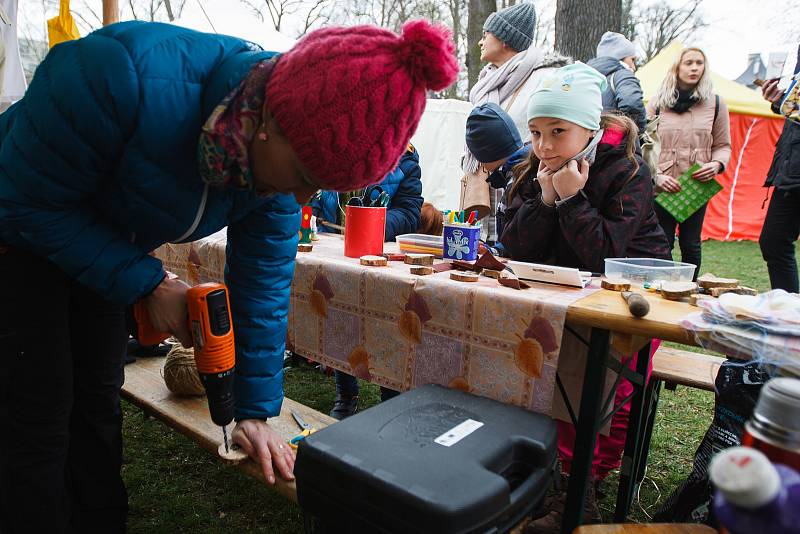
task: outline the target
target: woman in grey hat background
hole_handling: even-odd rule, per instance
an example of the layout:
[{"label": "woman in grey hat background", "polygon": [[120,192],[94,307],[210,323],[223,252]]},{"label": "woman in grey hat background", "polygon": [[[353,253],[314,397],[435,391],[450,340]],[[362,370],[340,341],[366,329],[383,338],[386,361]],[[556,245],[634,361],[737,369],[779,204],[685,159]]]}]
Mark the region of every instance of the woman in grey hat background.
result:
[{"label": "woman in grey hat background", "polygon": [[[481,52],[481,61],[488,63],[481,71],[477,82],[470,92],[469,99],[475,107],[489,102],[497,104],[510,115],[523,141],[530,137],[526,115],[527,102],[541,80],[556,69],[571,62],[570,58],[532,46],[536,23],[536,12],[533,4],[525,2],[508,7],[489,15],[483,26],[483,37],[480,42]],[[491,188],[490,193],[490,214],[483,223],[486,234],[482,237],[491,245],[497,241],[495,214],[504,190]],[[465,173],[476,173],[480,163],[467,148],[461,165]]]}]

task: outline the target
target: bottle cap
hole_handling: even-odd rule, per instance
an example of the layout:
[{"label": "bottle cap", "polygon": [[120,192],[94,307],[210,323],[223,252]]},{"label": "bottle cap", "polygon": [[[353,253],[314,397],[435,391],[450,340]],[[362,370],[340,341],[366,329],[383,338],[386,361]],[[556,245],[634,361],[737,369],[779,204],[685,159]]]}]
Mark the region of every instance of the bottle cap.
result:
[{"label": "bottle cap", "polygon": [[734,505],[750,509],[757,508],[766,504],[775,498],[780,490],[780,478],[776,469],[762,452],[748,447],[731,447],[717,454],[712,460],[709,471],[711,482],[727,501]]},{"label": "bottle cap", "polygon": [[762,389],[754,413],[758,418],[780,427],[791,434],[800,433],[800,379],[780,377],[768,381]]}]

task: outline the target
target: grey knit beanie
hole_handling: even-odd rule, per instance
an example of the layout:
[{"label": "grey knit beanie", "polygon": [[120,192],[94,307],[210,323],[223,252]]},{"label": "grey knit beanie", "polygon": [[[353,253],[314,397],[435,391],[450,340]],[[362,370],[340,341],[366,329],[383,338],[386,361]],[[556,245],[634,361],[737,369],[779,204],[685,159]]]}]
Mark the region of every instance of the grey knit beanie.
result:
[{"label": "grey knit beanie", "polygon": [[520,3],[490,14],[483,26],[483,31],[491,33],[500,40],[516,51],[520,52],[528,49],[532,43],[536,20],[535,7],[530,3]]},{"label": "grey knit beanie", "polygon": [[638,55],[635,45],[624,36],[618,33],[608,31],[604,33],[598,46],[596,52],[598,57],[610,57],[620,61],[625,58]]}]

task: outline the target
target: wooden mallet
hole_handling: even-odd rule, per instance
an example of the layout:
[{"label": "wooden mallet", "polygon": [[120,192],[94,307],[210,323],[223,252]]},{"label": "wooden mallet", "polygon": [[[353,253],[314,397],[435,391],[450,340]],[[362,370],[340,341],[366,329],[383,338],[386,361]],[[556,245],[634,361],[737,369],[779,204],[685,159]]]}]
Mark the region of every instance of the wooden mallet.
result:
[{"label": "wooden mallet", "polygon": [[623,299],[627,302],[629,311],[633,316],[641,318],[647,315],[650,310],[650,305],[646,298],[639,293],[628,291],[622,291],[621,294]]}]

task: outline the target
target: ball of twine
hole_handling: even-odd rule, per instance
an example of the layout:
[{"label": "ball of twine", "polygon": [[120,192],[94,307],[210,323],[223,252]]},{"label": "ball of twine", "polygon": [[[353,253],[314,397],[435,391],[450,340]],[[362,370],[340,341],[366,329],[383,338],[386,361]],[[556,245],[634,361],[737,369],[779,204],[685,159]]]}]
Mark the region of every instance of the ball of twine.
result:
[{"label": "ball of twine", "polygon": [[200,378],[196,367],[193,348],[184,348],[180,343],[176,343],[166,356],[162,374],[167,388],[173,393],[180,396],[200,396],[205,395],[205,390]]}]

